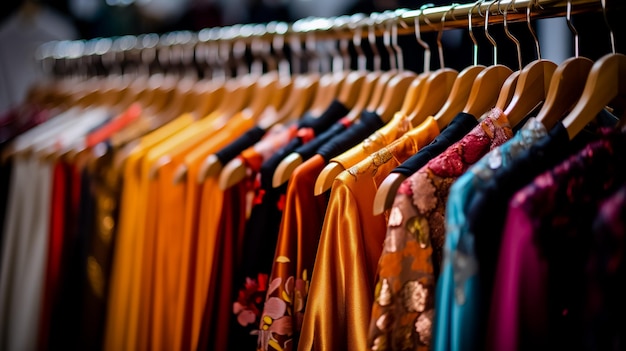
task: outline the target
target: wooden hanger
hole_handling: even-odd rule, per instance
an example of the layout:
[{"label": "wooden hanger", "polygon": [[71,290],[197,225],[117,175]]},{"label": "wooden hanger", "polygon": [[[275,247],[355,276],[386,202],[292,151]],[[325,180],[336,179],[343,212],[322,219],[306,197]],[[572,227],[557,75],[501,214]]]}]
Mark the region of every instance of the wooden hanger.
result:
[{"label": "wooden hanger", "polygon": [[[424,93],[420,95],[418,100],[409,114],[407,115],[411,125],[416,126],[428,117],[439,111],[450,94],[453,83],[459,73],[455,70],[445,67],[441,37],[443,29],[443,24],[438,31],[437,43],[439,51],[440,63],[440,69],[430,73],[423,88]],[[415,17],[414,22],[415,34],[417,42],[421,45],[424,50],[424,72],[430,72],[431,62],[431,50],[429,44],[421,38],[421,29],[419,20],[425,9],[432,5],[428,4],[421,7],[419,15]],[[443,16],[444,20],[448,12],[445,12]]]},{"label": "wooden hanger", "polygon": [[[201,183],[210,177],[223,174],[228,179],[228,183],[234,184],[244,178],[239,178],[240,174],[240,168],[242,168],[245,176],[245,166],[241,163],[237,163],[237,159],[230,160],[224,167],[215,154],[210,154],[204,161],[200,167],[197,181]],[[257,125],[261,128],[267,130],[280,121],[277,118],[277,111],[285,102],[285,98],[292,86],[292,80],[290,79],[279,79],[273,93],[269,103],[259,117]],[[225,186],[224,190],[231,186]]]},{"label": "wooden hanger", "polygon": [[467,103],[469,95],[476,77],[480,73],[484,70],[484,66],[477,65],[468,67],[459,73],[453,84],[448,98],[443,106],[440,110],[434,117],[437,122],[439,129],[442,130],[447,126],[463,107]]},{"label": "wooden hanger", "polygon": [[549,131],[572,107],[581,96],[588,76],[593,64],[591,60],[581,57],[574,57],[565,61],[555,70],[549,87],[547,96],[544,104],[536,117]]},{"label": "wooden hanger", "polygon": [[496,105],[497,99],[502,95],[507,104],[514,90],[510,88],[505,91],[503,88],[507,79],[511,78],[509,85],[515,83],[519,74],[518,72],[513,73],[511,69],[503,65],[495,65],[486,68],[476,77],[475,81],[466,104],[462,111],[478,118]]},{"label": "wooden hanger", "polygon": [[395,113],[399,111],[403,104],[405,95],[412,82],[417,79],[418,76],[413,72],[407,71],[400,72],[391,79],[385,87],[384,93],[375,111],[386,124],[392,118]]},{"label": "wooden hanger", "polygon": [[537,115],[536,119],[544,125],[549,130],[569,111],[580,98],[593,63],[589,58],[579,57],[579,48],[578,33],[571,22],[571,0],[567,2],[566,22],[574,38],[575,57],[566,60],[558,66],[553,75],[545,102],[541,109]]},{"label": "wooden hanger", "polygon": [[[279,82],[279,76],[277,72],[270,72],[260,76],[254,85],[254,90],[249,103],[244,109],[237,113],[241,113],[244,118],[258,120],[269,105],[274,101],[273,97]],[[206,173],[210,167],[217,167],[217,164],[210,164],[207,162],[215,162],[214,158],[209,159],[210,154],[200,167],[198,178],[206,179]],[[174,174],[174,184],[177,184],[184,180],[187,174],[187,165],[182,163]],[[278,98],[282,98],[281,94],[279,94]]]},{"label": "wooden hanger", "polygon": [[[571,140],[590,122],[595,118],[598,113],[608,105],[612,104],[623,112],[626,108],[626,55],[616,53],[614,35],[608,21],[605,1],[601,1],[603,16],[608,29],[612,52],[598,60],[592,67],[584,88],[582,95],[572,110],[563,120],[563,124],[566,129]],[[572,4],[568,3],[568,15]]]},{"label": "wooden hanger", "polygon": [[[515,126],[546,98],[552,76],[556,68],[556,64],[550,61],[544,60],[538,60],[531,63],[522,70],[519,76],[513,96],[510,103],[506,106],[500,105],[495,106],[502,110],[512,126]],[[498,102],[501,102],[500,97]]]},{"label": "wooden hanger", "polygon": [[569,114],[564,118],[563,123],[571,140],[590,122],[592,121],[601,110],[611,102],[616,103],[622,108],[626,106],[626,55],[620,54],[609,54],[598,60],[592,67],[580,99]]}]

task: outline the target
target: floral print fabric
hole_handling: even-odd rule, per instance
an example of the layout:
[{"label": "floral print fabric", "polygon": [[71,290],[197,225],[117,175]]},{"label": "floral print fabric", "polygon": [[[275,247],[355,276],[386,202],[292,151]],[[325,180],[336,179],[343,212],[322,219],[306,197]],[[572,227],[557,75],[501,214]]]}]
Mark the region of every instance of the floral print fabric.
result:
[{"label": "floral print fabric", "polygon": [[387,232],[382,254],[379,260],[379,277],[375,291],[375,296],[370,323],[369,342],[371,350],[426,350],[430,348],[432,336],[432,325],[434,310],[434,292],[445,234],[444,210],[449,190],[452,183],[472,165],[490,150],[502,144],[511,137],[512,131],[505,116],[499,111],[492,111],[489,116],[462,139],[431,160],[417,172],[403,182],[398,191],[389,218]]}]

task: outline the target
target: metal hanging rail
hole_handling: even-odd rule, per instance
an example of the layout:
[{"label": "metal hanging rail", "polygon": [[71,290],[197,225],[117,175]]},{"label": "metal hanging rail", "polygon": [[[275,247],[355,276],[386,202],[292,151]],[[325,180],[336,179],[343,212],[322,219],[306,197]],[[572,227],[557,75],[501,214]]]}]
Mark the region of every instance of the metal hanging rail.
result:
[{"label": "metal hanging rail", "polygon": [[[398,35],[412,34],[415,30],[415,23],[419,23],[421,32],[426,32],[440,30],[441,24],[445,19],[445,29],[467,28],[470,11],[473,24],[477,26],[484,24],[485,13],[490,7],[489,24],[502,23],[504,19],[502,13],[504,8],[508,9],[507,21],[511,23],[526,21],[527,8],[533,20],[542,18],[563,17],[567,14],[567,0],[484,0],[479,3],[458,4],[414,10],[401,9],[368,15],[360,14],[327,18],[305,18],[290,24],[282,22],[272,22],[265,24],[248,24],[204,29],[198,32],[180,31],[161,35],[153,34],[84,40],[51,42],[43,44],[38,50],[37,59],[50,62],[80,60],[88,63],[90,58],[97,57],[103,62],[114,62],[122,57],[126,60],[140,60],[147,55],[156,55],[159,49],[193,57],[193,51],[197,52],[199,46],[224,45],[234,51],[237,43],[238,47],[272,45],[278,42],[286,46],[290,40],[338,40],[352,38],[359,32],[364,38],[373,33],[378,36],[388,33],[393,26]],[[602,9],[600,0],[572,0],[572,14],[598,12]],[[626,8],[626,1],[614,0],[607,3],[609,10]],[[220,60],[219,56],[210,59]]]}]

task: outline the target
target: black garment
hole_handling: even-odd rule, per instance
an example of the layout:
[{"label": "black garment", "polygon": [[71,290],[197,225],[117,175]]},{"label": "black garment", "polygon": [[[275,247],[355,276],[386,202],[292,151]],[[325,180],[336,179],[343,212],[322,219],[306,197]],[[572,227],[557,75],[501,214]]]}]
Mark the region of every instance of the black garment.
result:
[{"label": "black garment", "polygon": [[265,135],[266,131],[258,126],[254,126],[234,141],[219,151],[215,153],[215,155],[223,166],[228,163],[243,151],[257,142]]},{"label": "black garment", "polygon": [[409,177],[420,169],[433,158],[440,154],[453,144],[461,139],[475,127],[478,125],[478,120],[472,115],[466,113],[460,112],[440,134],[428,145],[421,149],[414,155],[393,170],[392,173],[399,173],[407,177]]},{"label": "black garment", "polygon": [[[314,136],[318,135],[329,128],[341,118],[348,114],[349,109],[339,102],[334,100],[323,114],[317,118],[309,116],[305,116],[298,122],[298,129],[310,128],[313,132]],[[301,137],[297,137],[292,140],[282,149],[275,154],[269,159],[262,164],[261,169],[261,185],[263,189],[267,191],[272,189],[272,181],[274,172],[282,160],[287,156],[293,152],[299,147],[305,144],[305,140]]]},{"label": "black garment", "polygon": [[370,135],[385,125],[385,123],[375,112],[363,111],[359,120],[347,130],[340,135],[333,138],[327,143],[323,145],[317,150],[317,154],[321,155],[326,162],[361,142]]},{"label": "black garment", "polygon": [[317,136],[311,141],[297,148],[294,152],[300,155],[303,160],[307,160],[316,154],[317,150],[324,145],[335,138],[341,135],[346,131],[347,127],[347,123],[343,123],[340,121],[331,126],[329,129]]},{"label": "black garment", "polygon": [[107,153],[95,160],[89,169],[91,176],[90,193],[95,200],[93,204],[93,222],[91,228],[85,228],[81,234],[85,239],[87,250],[87,259],[82,263],[86,268],[86,274],[83,285],[82,318],[80,325],[81,349],[86,350],[98,350],[102,348],[110,278],[111,269],[118,226],[118,218],[122,184],[122,178],[113,170],[114,154],[110,148]]}]

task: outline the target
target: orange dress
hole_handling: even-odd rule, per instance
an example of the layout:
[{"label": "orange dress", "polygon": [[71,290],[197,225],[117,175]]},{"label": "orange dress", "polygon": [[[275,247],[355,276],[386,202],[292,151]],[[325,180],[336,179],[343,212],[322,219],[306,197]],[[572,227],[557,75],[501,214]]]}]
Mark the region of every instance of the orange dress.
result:
[{"label": "orange dress", "polygon": [[390,145],[374,153],[356,165],[343,172],[334,180],[323,226],[309,290],[307,303],[298,348],[300,350],[326,350],[330,349],[345,350],[367,350],[367,335],[377,264],[385,234],[387,220],[385,215],[373,216],[372,203],[378,187],[387,175],[397,166],[435,138],[439,133],[436,121],[430,116],[417,127],[411,130]]}]

